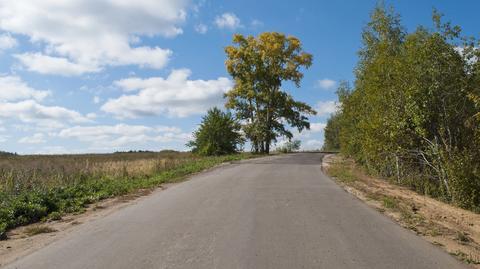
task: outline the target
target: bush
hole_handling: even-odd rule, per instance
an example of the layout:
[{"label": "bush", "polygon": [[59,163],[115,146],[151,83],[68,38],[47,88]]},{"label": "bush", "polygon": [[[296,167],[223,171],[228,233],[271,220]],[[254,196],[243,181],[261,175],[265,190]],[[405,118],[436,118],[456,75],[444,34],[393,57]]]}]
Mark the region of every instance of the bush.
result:
[{"label": "bush", "polygon": [[240,128],[240,124],[232,117],[231,113],[225,113],[215,107],[207,112],[207,115],[203,117],[199,129],[193,133],[194,139],[187,144],[187,146],[192,148],[192,152],[205,156],[231,154],[237,152],[244,141],[244,140],[239,132]]}]

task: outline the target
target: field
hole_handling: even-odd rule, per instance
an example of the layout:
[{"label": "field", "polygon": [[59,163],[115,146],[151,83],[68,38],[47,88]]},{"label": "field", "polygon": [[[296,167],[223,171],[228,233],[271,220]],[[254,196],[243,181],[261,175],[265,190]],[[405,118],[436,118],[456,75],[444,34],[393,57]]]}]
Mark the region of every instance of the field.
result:
[{"label": "field", "polygon": [[6,231],[15,227],[44,220],[61,218],[62,214],[83,212],[86,206],[97,201],[107,198],[128,193],[136,190],[152,188],[164,183],[177,181],[188,175],[214,166],[223,162],[237,160],[250,157],[250,154],[240,154],[217,157],[199,157],[186,152],[164,151],[162,152],[145,152],[79,155],[31,155],[27,156],[7,155],[0,156],[0,239],[7,239]]}]

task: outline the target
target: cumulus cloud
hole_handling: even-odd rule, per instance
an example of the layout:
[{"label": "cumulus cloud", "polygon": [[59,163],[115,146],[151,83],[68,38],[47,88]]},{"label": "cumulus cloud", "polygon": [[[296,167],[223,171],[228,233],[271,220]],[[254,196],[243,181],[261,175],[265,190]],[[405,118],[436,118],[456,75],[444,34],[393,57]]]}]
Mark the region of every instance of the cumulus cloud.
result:
[{"label": "cumulus cloud", "polygon": [[71,61],[66,58],[60,57],[54,57],[50,56],[40,53],[25,53],[21,54],[15,54],[14,57],[19,60],[21,64],[27,68],[27,70],[37,72],[41,74],[54,74],[66,76],[73,76],[80,75],[87,72],[95,72],[100,70],[100,68],[94,64],[80,63],[76,63]]},{"label": "cumulus cloud", "polygon": [[148,142],[157,142],[161,143],[174,141],[186,143],[192,136],[188,133],[183,133],[180,128],[169,126],[162,126],[152,127],[141,125],[136,125],[119,124],[115,125],[78,126],[63,129],[56,135],[61,138],[73,138],[81,141],[91,143],[92,147],[101,148],[122,147],[127,145],[138,144],[144,144]]},{"label": "cumulus cloud", "polygon": [[43,99],[52,93],[49,91],[38,90],[34,89],[29,86],[17,76],[0,76],[0,102],[5,101],[12,101],[28,99],[33,99],[39,101],[43,100]]},{"label": "cumulus cloud", "polygon": [[17,46],[17,40],[10,35],[8,34],[1,34],[0,37],[0,51],[3,50],[9,49],[14,47]]},{"label": "cumulus cloud", "polygon": [[321,101],[319,102],[318,102],[315,108],[317,112],[317,116],[327,116],[327,115],[335,113],[338,109],[338,104],[334,101]]},{"label": "cumulus cloud", "polygon": [[115,99],[108,100],[101,108],[105,112],[110,113],[121,118],[136,118],[142,116],[161,115],[165,114],[172,117],[184,117],[195,114],[201,114],[211,107],[221,105],[223,101],[223,96],[232,86],[232,82],[227,78],[221,77],[215,80],[188,80],[191,73],[189,69],[180,69],[178,70],[173,70],[167,78],[157,77],[153,77],[145,79],[134,77],[116,81],[115,84],[126,92],[136,92],[132,94],[123,95]]},{"label": "cumulus cloud", "polygon": [[[20,1],[0,0],[0,28],[5,31],[28,36],[33,43],[44,45],[44,52],[28,53],[17,55],[21,63],[26,66],[28,70],[45,73],[67,75],[77,75],[89,72],[96,72],[109,65],[128,65],[132,64],[152,68],[161,68],[165,66],[171,54],[170,50],[157,47],[136,46],[142,36],[154,36],[173,37],[182,33],[180,26],[186,19],[186,12],[187,0],[146,0],[132,1],[122,0],[118,1],[102,0],[68,1],[42,1],[30,0]],[[41,63],[46,63],[45,70],[40,69]]]},{"label": "cumulus cloud", "polygon": [[324,142],[322,141],[324,140],[314,139],[310,139],[305,141],[304,142],[301,147],[303,151],[304,150],[318,150],[322,148]]},{"label": "cumulus cloud", "polygon": [[21,143],[26,144],[39,144],[46,143],[46,141],[44,135],[41,133],[36,133],[31,136],[24,137],[18,140],[20,141],[17,142]]},{"label": "cumulus cloud", "polygon": [[313,133],[322,132],[325,128],[326,127],[326,123],[310,123],[310,128],[309,132]]},{"label": "cumulus cloud", "polygon": [[208,26],[204,24],[201,23],[196,25],[195,24],[194,28],[197,33],[203,34],[207,33],[208,29]]},{"label": "cumulus cloud", "polygon": [[223,29],[235,30],[236,29],[242,27],[240,19],[233,13],[229,12],[225,13],[223,13],[223,14],[216,17],[214,22],[218,28]]},{"label": "cumulus cloud", "polygon": [[325,79],[317,80],[316,83],[316,87],[319,88],[326,90],[330,90],[334,88],[337,84],[337,82],[333,80],[326,78]]},{"label": "cumulus cloud", "polygon": [[55,106],[45,106],[40,104],[33,100],[24,100],[26,101],[14,102],[0,102],[0,118],[18,119],[23,122],[30,123],[34,123],[39,125],[50,126],[53,128],[63,126],[63,122],[74,123],[82,123],[91,122],[91,119],[75,111],[63,107]]}]

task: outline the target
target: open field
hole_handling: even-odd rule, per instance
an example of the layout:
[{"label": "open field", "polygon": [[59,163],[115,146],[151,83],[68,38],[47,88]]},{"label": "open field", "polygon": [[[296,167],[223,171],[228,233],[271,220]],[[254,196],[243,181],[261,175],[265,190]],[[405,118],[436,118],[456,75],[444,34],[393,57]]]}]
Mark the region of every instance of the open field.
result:
[{"label": "open field", "polygon": [[199,157],[189,153],[166,151],[164,152],[145,152],[83,155],[60,155],[4,156],[0,157],[0,239],[6,239],[8,230],[15,227],[44,220],[61,218],[62,214],[83,212],[87,205],[106,198],[129,193],[136,190],[153,188],[163,183],[176,181],[187,175],[198,172],[224,162],[251,157],[247,154],[230,155],[219,157]]}]

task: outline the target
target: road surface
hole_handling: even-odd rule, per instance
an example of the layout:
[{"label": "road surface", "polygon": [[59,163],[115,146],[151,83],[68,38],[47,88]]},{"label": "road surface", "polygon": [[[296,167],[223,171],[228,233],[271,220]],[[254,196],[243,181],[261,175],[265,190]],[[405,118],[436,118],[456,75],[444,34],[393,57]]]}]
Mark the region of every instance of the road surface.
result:
[{"label": "road surface", "polygon": [[321,154],[303,153],[262,158],[221,167],[194,177],[190,180],[173,186],[165,191],[157,192],[139,202],[98,220],[87,223],[64,238],[11,264],[6,268],[45,269],[63,268],[82,269],[104,268],[125,269],[165,268],[225,269],[246,268],[250,269],[341,268],[436,268],[466,268],[451,256],[399,226],[344,191],[320,171]]}]

